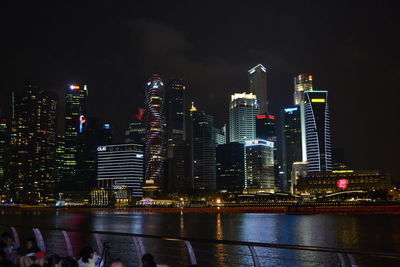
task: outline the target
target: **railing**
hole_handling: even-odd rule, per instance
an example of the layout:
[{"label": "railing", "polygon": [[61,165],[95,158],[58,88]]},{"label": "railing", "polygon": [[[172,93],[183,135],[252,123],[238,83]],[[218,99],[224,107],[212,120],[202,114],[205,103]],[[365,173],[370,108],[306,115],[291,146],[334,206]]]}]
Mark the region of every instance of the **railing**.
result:
[{"label": "railing", "polygon": [[[330,257],[331,263],[324,262],[322,266],[358,266],[355,257],[362,258],[377,258],[379,263],[383,259],[390,260],[396,267],[400,262],[400,253],[393,253],[352,249],[292,245],[269,243],[210,239],[199,238],[181,237],[126,233],[102,231],[84,231],[77,229],[65,229],[61,228],[35,227],[17,226],[3,225],[3,228],[9,228],[13,234],[16,245],[20,247],[20,236],[17,229],[22,230],[32,229],[38,245],[42,251],[46,251],[50,244],[46,246],[45,239],[41,231],[54,231],[62,233],[66,256],[74,256],[73,245],[70,236],[74,233],[84,234],[86,236],[92,236],[99,252],[102,256],[107,254],[108,244],[101,237],[108,236],[130,238],[134,246],[137,259],[135,262],[140,264],[142,256],[147,252],[144,240],[150,239],[159,241],[178,242],[182,244],[180,248],[186,251],[188,260],[190,264],[197,264],[199,257],[195,254],[202,251],[202,247],[227,246],[247,248],[249,254],[241,254],[238,252],[243,252],[243,249],[237,252],[239,256],[247,256],[251,258],[245,265],[247,266],[251,265],[256,267],[263,266],[263,261],[265,264],[265,258],[274,258],[274,253],[267,253],[267,256],[260,252],[260,248],[269,249],[276,249],[300,252],[323,253],[327,253],[335,255],[336,261],[332,261],[334,257]],[[200,244],[199,248],[195,249],[192,244]],[[278,257],[273,260],[285,260]],[[310,261],[318,266],[320,262],[314,262]],[[173,254],[163,258],[173,257]],[[231,265],[220,264],[224,266],[233,266]],[[269,262],[268,266],[272,266]],[[387,264],[384,266],[391,266]],[[203,259],[203,262],[207,261]],[[366,266],[364,262],[363,266]]]}]

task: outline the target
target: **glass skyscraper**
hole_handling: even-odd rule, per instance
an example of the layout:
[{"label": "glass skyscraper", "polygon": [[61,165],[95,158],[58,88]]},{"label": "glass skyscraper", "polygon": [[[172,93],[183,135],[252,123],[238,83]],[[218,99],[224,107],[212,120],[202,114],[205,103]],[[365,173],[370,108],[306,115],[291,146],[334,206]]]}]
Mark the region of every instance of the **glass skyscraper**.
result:
[{"label": "glass skyscraper", "polygon": [[240,143],[229,143],[227,144],[218,145],[216,149],[216,163],[217,185],[217,190],[221,192],[242,193],[244,188],[245,182],[244,159],[244,145]]},{"label": "glass skyscraper", "polygon": [[282,110],[282,155],[283,175],[284,189],[289,190],[293,189],[292,181],[291,177],[292,171],[292,166],[294,162],[301,162],[302,160],[301,118],[300,115],[300,106],[292,106],[294,107],[289,107]]},{"label": "glass skyscraper", "polygon": [[192,169],[193,177],[193,187],[196,192],[211,192],[216,190],[215,153],[215,143],[213,131],[213,117],[204,113],[205,111],[197,110],[193,105],[190,110],[191,128],[192,161],[193,165]]},{"label": "glass skyscraper", "polygon": [[181,193],[187,190],[187,175],[186,175],[189,164],[185,160],[185,151],[189,145],[185,142],[186,136],[186,114],[185,103],[186,87],[181,79],[171,79],[168,83],[166,89],[166,98],[167,104],[166,108],[167,120],[167,182],[167,192]]},{"label": "glass skyscraper", "polygon": [[155,191],[161,191],[164,187],[164,177],[166,153],[166,128],[165,109],[164,105],[165,103],[165,94],[164,85],[159,75],[153,74],[150,79],[149,79],[145,89],[145,105],[146,109],[145,122],[146,129],[144,157],[145,171],[144,179],[145,178],[144,190],[150,195]]},{"label": "glass skyscraper", "polygon": [[251,94],[241,93],[236,93],[231,96],[231,99],[229,111],[229,128],[230,142],[235,142],[244,143],[247,141],[253,141],[256,137],[256,117],[259,113],[259,108],[258,101],[255,94],[249,93]]},{"label": "glass skyscraper", "polygon": [[249,89],[251,93],[255,94],[257,98],[259,101],[260,109],[260,113],[267,113],[268,111],[267,89],[266,69],[263,65],[259,64],[258,65],[254,67],[248,71],[249,79]]},{"label": "glass skyscraper", "polygon": [[[327,171],[332,171],[331,145],[329,112],[328,97],[328,91],[306,91],[304,95],[304,102],[303,109],[304,118],[302,127],[305,131],[302,131],[303,147],[303,161],[308,162],[308,172]],[[306,152],[304,159],[304,151]]]}]

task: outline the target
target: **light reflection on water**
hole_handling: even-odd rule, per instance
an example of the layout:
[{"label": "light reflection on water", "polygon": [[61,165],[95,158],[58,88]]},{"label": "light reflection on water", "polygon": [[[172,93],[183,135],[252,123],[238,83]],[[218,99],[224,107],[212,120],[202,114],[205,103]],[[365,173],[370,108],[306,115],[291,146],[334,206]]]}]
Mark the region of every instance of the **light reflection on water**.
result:
[{"label": "light reflection on water", "polygon": [[[300,245],[354,248],[393,252],[400,251],[400,216],[388,215],[295,215],[269,214],[225,214],[167,213],[163,214],[137,213],[132,213],[124,211],[72,210],[2,210],[0,218],[0,223],[17,225],[51,227],[78,229],[85,231],[93,230],[142,234],[175,236],[233,240]],[[335,266],[336,255],[329,255],[322,253],[314,253],[284,250],[258,248],[257,251],[264,266],[317,266],[322,263],[330,263],[326,266]],[[232,262],[247,264],[251,262],[250,251],[245,247],[228,246],[224,245],[208,246],[201,244],[193,244],[200,263],[204,266],[232,266]],[[144,240],[147,251],[153,253],[159,261],[168,263],[172,266],[180,266],[188,261],[186,250],[183,242]],[[137,260],[131,238],[107,237],[102,237],[109,240],[113,247],[112,252],[119,257],[124,258],[134,265]],[[69,235],[74,245],[74,254],[78,253],[79,249],[88,243],[95,246],[94,241],[87,235],[75,233]],[[44,236],[49,244],[54,244],[54,251],[58,253],[66,249],[59,233],[50,233]],[[373,266],[366,262],[363,266]]]}]

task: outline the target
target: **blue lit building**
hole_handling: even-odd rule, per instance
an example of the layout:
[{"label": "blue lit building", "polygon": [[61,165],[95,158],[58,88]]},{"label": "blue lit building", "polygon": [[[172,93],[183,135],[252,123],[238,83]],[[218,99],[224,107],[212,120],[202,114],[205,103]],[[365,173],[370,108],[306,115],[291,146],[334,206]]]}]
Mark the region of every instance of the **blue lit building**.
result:
[{"label": "blue lit building", "polygon": [[304,94],[304,102],[301,106],[301,115],[304,119],[302,121],[302,143],[303,161],[308,162],[307,172],[311,172],[332,171],[331,143],[329,114],[328,93],[327,91],[306,91]]}]

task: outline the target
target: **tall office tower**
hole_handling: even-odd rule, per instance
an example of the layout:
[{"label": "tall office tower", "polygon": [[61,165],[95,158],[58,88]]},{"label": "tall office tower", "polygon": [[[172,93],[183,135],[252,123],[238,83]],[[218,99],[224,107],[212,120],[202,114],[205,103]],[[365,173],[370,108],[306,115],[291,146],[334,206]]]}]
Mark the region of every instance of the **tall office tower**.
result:
[{"label": "tall office tower", "polygon": [[8,119],[3,117],[0,117],[0,201],[1,199],[1,194],[5,191],[4,189],[5,175],[5,171],[8,161],[7,163],[8,149],[8,141],[9,137],[8,128]]},{"label": "tall office tower", "polygon": [[291,176],[292,172],[292,166],[294,162],[302,162],[302,148],[301,127],[300,106],[295,106],[293,107],[289,107],[282,110],[282,150],[283,176],[284,188],[288,191],[293,189]]},{"label": "tall office tower", "polygon": [[213,128],[214,136],[215,141],[216,145],[222,145],[227,143],[226,128],[226,124],[221,128]]},{"label": "tall office tower", "polygon": [[107,189],[115,189],[118,187],[125,187],[131,190],[131,196],[139,198],[143,196],[142,186],[143,180],[143,147],[139,144],[121,144],[119,145],[115,145],[99,146],[97,149],[97,163],[98,167],[97,174],[97,181],[99,187]]},{"label": "tall office tower", "polygon": [[245,182],[244,159],[244,145],[240,143],[230,143],[226,144],[218,145],[216,149],[216,163],[217,185],[217,190],[221,192],[238,193],[242,193],[244,188]]},{"label": "tall office tower", "polygon": [[167,113],[167,129],[168,147],[172,146],[176,141],[180,141],[185,140],[185,94],[186,88],[183,81],[174,79],[169,81],[166,90],[166,97],[167,107],[166,105]]},{"label": "tall office tower", "polygon": [[328,95],[328,91],[306,91],[305,94],[304,105],[301,105],[302,109],[301,110],[303,119],[302,122],[302,143],[303,161],[308,163],[308,172],[328,171],[332,170],[331,156],[330,129]]},{"label": "tall office tower", "polygon": [[245,184],[245,192],[250,193],[274,193],[277,189],[277,180],[274,175],[274,142],[269,141],[260,139],[257,139],[252,141],[246,141],[245,146],[245,173],[246,177]]},{"label": "tall office tower", "polygon": [[258,65],[254,67],[248,71],[249,75],[249,89],[251,93],[255,94],[259,102],[260,108],[260,113],[267,113],[268,111],[267,89],[266,76],[266,69],[263,65],[259,64]]},{"label": "tall office tower", "polygon": [[10,156],[8,180],[9,186],[9,194],[13,201],[19,203],[37,203],[49,201],[54,201],[55,197],[54,192],[55,183],[56,147],[56,100],[54,95],[44,90],[30,84],[28,84],[23,92],[17,95],[14,100],[14,116],[12,121],[10,137]]},{"label": "tall office tower", "polygon": [[185,159],[185,149],[186,145],[185,141],[186,137],[186,123],[185,96],[186,88],[182,80],[172,79],[168,83],[166,89],[166,95],[167,135],[167,182],[166,188],[168,192],[181,193],[186,191],[185,166],[186,168]]},{"label": "tall office tower", "polygon": [[213,117],[204,113],[204,111],[198,110],[192,104],[192,108],[190,109],[191,129],[192,160],[193,166],[192,165],[193,180],[193,187],[196,192],[211,192],[216,190],[215,153],[215,142],[213,132]]},{"label": "tall office tower", "polygon": [[145,89],[145,94],[146,116],[145,122],[146,128],[144,161],[145,167],[145,180],[144,189],[148,195],[152,195],[156,191],[161,191],[164,187],[164,173],[166,153],[166,139],[165,114],[164,102],[165,104],[165,95],[163,83],[159,75],[153,74],[149,80]]},{"label": "tall office tower", "polygon": [[243,94],[236,93],[231,96],[231,99],[229,111],[229,118],[230,142],[236,142],[245,143],[245,141],[253,141],[256,137],[256,117],[259,113],[259,108],[258,101],[255,94],[249,93],[251,94],[241,93]]},{"label": "tall office tower", "polygon": [[74,191],[72,192],[90,190],[87,188],[87,183],[86,179],[81,172],[82,166],[80,165],[83,161],[83,154],[85,142],[85,135],[87,124],[87,113],[86,109],[87,105],[88,90],[86,85],[69,84],[66,89],[65,123],[65,139],[64,164],[62,177],[62,187],[63,191]]},{"label": "tall office tower", "polygon": [[146,126],[145,123],[145,109],[141,108],[138,108],[136,112],[134,119],[129,125],[128,130],[126,130],[125,135],[125,143],[129,143],[140,144],[144,145],[145,143]]},{"label": "tall office tower", "polygon": [[294,78],[294,105],[299,105],[304,102],[304,92],[309,91],[313,91],[312,76],[313,75],[305,74],[300,74],[295,77]]},{"label": "tall office tower", "polygon": [[252,141],[246,141],[245,146],[245,191],[247,193],[274,193],[277,189],[277,182],[274,175],[274,157],[273,152],[274,146],[274,142],[269,141],[260,139],[257,139]]}]

